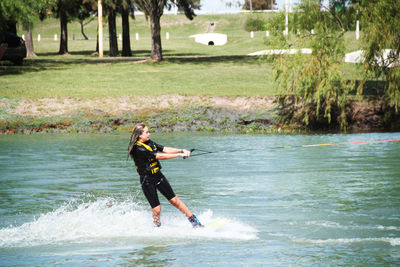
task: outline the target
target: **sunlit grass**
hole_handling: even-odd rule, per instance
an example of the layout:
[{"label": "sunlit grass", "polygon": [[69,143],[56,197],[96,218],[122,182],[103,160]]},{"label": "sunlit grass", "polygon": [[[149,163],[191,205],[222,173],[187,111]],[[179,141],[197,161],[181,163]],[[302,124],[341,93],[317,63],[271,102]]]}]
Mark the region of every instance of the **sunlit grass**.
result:
[{"label": "sunlit grass", "polygon": [[[68,25],[69,39],[68,45],[71,56],[58,56],[59,42],[53,39],[55,34],[59,35],[59,23],[55,18],[36,23],[33,33],[35,40],[40,32],[41,41],[34,40],[35,51],[39,57],[25,59],[24,66],[14,66],[10,63],[0,62],[0,96],[14,98],[69,97],[100,97],[128,95],[150,95],[171,94],[225,96],[271,96],[277,93],[274,83],[272,61],[245,55],[257,51],[270,49],[264,42],[265,32],[256,32],[254,38],[250,38],[250,34],[243,29],[247,14],[235,15],[207,15],[197,16],[192,22],[181,15],[163,15],[162,20],[162,44],[165,61],[161,63],[138,62],[149,57],[151,44],[149,24],[143,16],[138,15],[131,23],[131,46],[134,57],[108,61],[108,40],[105,40],[105,60],[100,61],[96,56],[89,55],[96,49],[96,19],[84,28],[91,40],[82,40],[79,23],[73,22]],[[196,43],[188,36],[206,31],[209,22],[216,22],[215,32],[228,34],[228,43],[223,46],[207,46]],[[350,33],[345,37],[350,49],[358,50],[358,41],[354,41]],[[345,64],[346,73],[357,73],[354,64]],[[118,18],[118,33],[121,33],[121,22]],[[259,14],[267,19],[273,14]],[[165,32],[169,32],[170,39],[166,40]],[[106,24],[103,32],[108,33]],[[139,33],[139,41],[134,37]],[[119,41],[119,50],[123,46]]]}]

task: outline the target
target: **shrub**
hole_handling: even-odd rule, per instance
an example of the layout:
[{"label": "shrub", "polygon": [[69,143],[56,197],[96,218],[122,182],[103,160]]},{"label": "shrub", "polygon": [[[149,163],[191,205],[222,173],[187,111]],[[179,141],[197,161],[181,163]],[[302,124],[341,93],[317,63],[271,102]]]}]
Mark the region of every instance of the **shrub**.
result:
[{"label": "shrub", "polygon": [[245,24],[245,30],[249,32],[252,31],[264,31],[266,22],[262,19],[256,16],[251,16],[247,18]]}]

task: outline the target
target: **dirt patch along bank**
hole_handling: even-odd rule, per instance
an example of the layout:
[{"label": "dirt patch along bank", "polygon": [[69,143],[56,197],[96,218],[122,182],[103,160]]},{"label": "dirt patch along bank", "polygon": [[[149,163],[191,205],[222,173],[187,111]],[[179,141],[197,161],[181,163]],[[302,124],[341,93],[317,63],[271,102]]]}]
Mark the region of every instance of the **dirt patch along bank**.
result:
[{"label": "dirt patch along bank", "polygon": [[128,96],[85,99],[87,98],[51,98],[25,99],[15,100],[4,98],[0,100],[0,107],[6,107],[7,113],[15,115],[48,117],[52,116],[69,115],[79,112],[100,112],[112,116],[116,116],[129,113],[135,113],[139,114],[155,112],[159,110],[176,109],[205,106],[210,106],[220,108],[231,109],[237,111],[266,110],[272,110],[275,106],[275,97],[221,97],[199,96],[162,95],[157,97],[135,96]]},{"label": "dirt patch along bank", "polygon": [[272,117],[274,106],[274,97],[216,97],[169,95],[154,97],[145,97],[141,96],[133,97],[97,98],[90,99],[76,98],[63,98],[17,99],[0,99],[0,106],[1,112],[0,133],[8,134],[17,133],[48,132],[101,132],[130,131],[136,122],[144,122],[158,131],[196,131],[219,132],[266,132],[272,129]]},{"label": "dirt patch along bank", "polygon": [[[107,132],[130,131],[137,122],[144,122],[156,131],[200,131],[226,133],[230,132],[237,133],[287,133],[304,132],[304,126],[294,125],[279,125],[275,123],[277,106],[275,97],[226,97],[167,95],[163,95],[155,97],[135,96],[124,96],[109,98],[49,98],[27,99],[14,99],[4,98],[0,99],[0,133],[4,134],[46,132]],[[378,99],[370,100],[361,102],[349,101],[347,112],[349,132],[388,131],[395,131],[400,129],[400,116],[384,101]],[[317,127],[315,132],[340,132],[338,125],[332,124],[325,128]]]}]

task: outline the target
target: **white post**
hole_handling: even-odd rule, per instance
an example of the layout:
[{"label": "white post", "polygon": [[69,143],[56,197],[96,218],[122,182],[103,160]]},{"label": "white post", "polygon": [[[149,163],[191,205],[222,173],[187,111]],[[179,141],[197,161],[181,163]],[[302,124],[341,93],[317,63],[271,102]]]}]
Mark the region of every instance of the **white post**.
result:
[{"label": "white post", "polygon": [[40,34],[38,34],[38,42],[40,42],[41,38]]},{"label": "white post", "polygon": [[57,41],[57,34],[54,34],[54,41]]},{"label": "white post", "polygon": [[356,23],[356,40],[359,40],[359,20],[357,20]]},{"label": "white post", "polygon": [[315,34],[314,29],[311,29],[311,34],[314,35]]},{"label": "white post", "polygon": [[250,37],[253,38],[254,38],[254,32],[252,30],[250,33]]},{"label": "white post", "polygon": [[269,31],[266,31],[266,37],[269,37]]},{"label": "white post", "polygon": [[166,32],[166,39],[169,40],[170,38],[169,32]]},{"label": "white post", "polygon": [[285,36],[289,35],[288,34],[288,0],[285,0]]},{"label": "white post", "polygon": [[139,40],[139,33],[136,33],[136,40]]}]

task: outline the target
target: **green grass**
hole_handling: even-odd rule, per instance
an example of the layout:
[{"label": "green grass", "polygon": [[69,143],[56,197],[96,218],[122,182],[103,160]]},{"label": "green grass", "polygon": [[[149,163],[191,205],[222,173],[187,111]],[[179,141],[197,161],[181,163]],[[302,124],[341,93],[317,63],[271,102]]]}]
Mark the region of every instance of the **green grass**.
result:
[{"label": "green grass", "polygon": [[144,63],[134,64],[130,61],[124,62],[99,62],[95,60],[81,60],[77,58],[67,57],[58,58],[53,57],[44,59],[28,59],[24,67],[9,67],[15,71],[2,76],[0,91],[2,96],[13,98],[23,97],[28,98],[53,97],[88,97],[134,95],[156,95],[165,94],[233,96],[246,95],[244,96],[272,95],[276,92],[268,76],[271,67],[269,63],[262,62],[255,58],[231,57],[218,57],[202,59],[169,59],[161,63]]},{"label": "green grass", "polygon": [[[263,32],[256,33],[254,39],[249,38],[250,34],[244,30],[244,24],[248,14],[236,14],[234,15],[200,15],[196,17],[191,21],[187,19],[184,15],[165,15],[161,17],[161,32],[164,55],[194,55],[198,56],[207,55],[211,56],[224,55],[243,55],[260,50],[266,49],[263,40],[265,33]],[[134,56],[149,56],[151,44],[150,25],[143,15],[137,15],[135,20],[130,20],[131,46],[133,50]],[[60,35],[59,30],[59,22],[55,19],[50,19],[36,24],[32,33],[35,39],[39,33],[41,36],[42,42],[35,42],[35,51],[41,55],[49,55],[58,51],[59,41],[53,41],[54,34]],[[70,52],[81,54],[89,54],[95,50],[96,44],[96,19],[85,27],[85,33],[93,39],[87,41],[81,40],[83,37],[80,32],[80,27],[79,23],[75,22],[68,24],[68,31],[70,40],[74,35],[76,39],[69,42],[69,48]],[[227,34],[228,38],[228,45],[220,47],[210,47],[195,43],[189,36],[200,33],[205,33],[209,22],[216,22],[215,32],[220,33]],[[121,19],[117,18],[117,32],[121,34]],[[103,32],[108,35],[108,27],[105,23]],[[261,15],[266,19],[272,15],[270,13]],[[109,49],[107,40],[105,40],[105,52]],[[170,40],[166,40],[166,32],[170,33]],[[135,38],[136,33],[139,33],[140,38],[137,42]],[[122,48],[121,41],[118,48]]]},{"label": "green grass", "polygon": [[[54,34],[59,35],[59,23],[55,18],[36,23],[33,33],[35,39],[40,32],[41,40],[33,42],[38,57],[25,59],[24,66],[15,66],[7,62],[0,62],[0,96],[11,98],[74,97],[107,97],[127,95],[150,95],[171,94],[225,96],[271,96],[277,93],[274,84],[271,62],[254,57],[246,57],[248,53],[268,49],[264,42],[265,32],[257,32],[252,40],[244,29],[247,14],[238,14],[234,15],[207,15],[197,16],[192,22],[181,15],[162,15],[162,39],[163,53],[166,60],[161,63],[144,62],[136,63],[139,58],[149,58],[151,44],[149,24],[143,16],[136,16],[136,20],[131,21],[131,46],[133,50],[133,57],[125,60],[108,61],[108,41],[105,41],[105,60],[100,60],[95,56],[90,55],[96,48],[96,19],[85,27],[86,34],[94,38],[90,40],[82,40],[80,26],[76,21],[68,24],[70,56],[58,56],[59,41],[53,41]],[[228,43],[223,46],[207,46],[196,43],[188,36],[205,32],[209,22],[216,22],[215,32],[228,34]],[[359,44],[352,39],[350,34],[345,38],[353,52]],[[117,19],[118,33],[121,32],[121,20]],[[258,14],[267,20],[272,14]],[[140,40],[135,40],[135,32],[140,33]],[[170,40],[164,39],[167,31],[170,35]],[[347,67],[351,73],[356,67]],[[103,32],[108,33],[107,26]],[[123,47],[119,42],[119,50]]]}]

